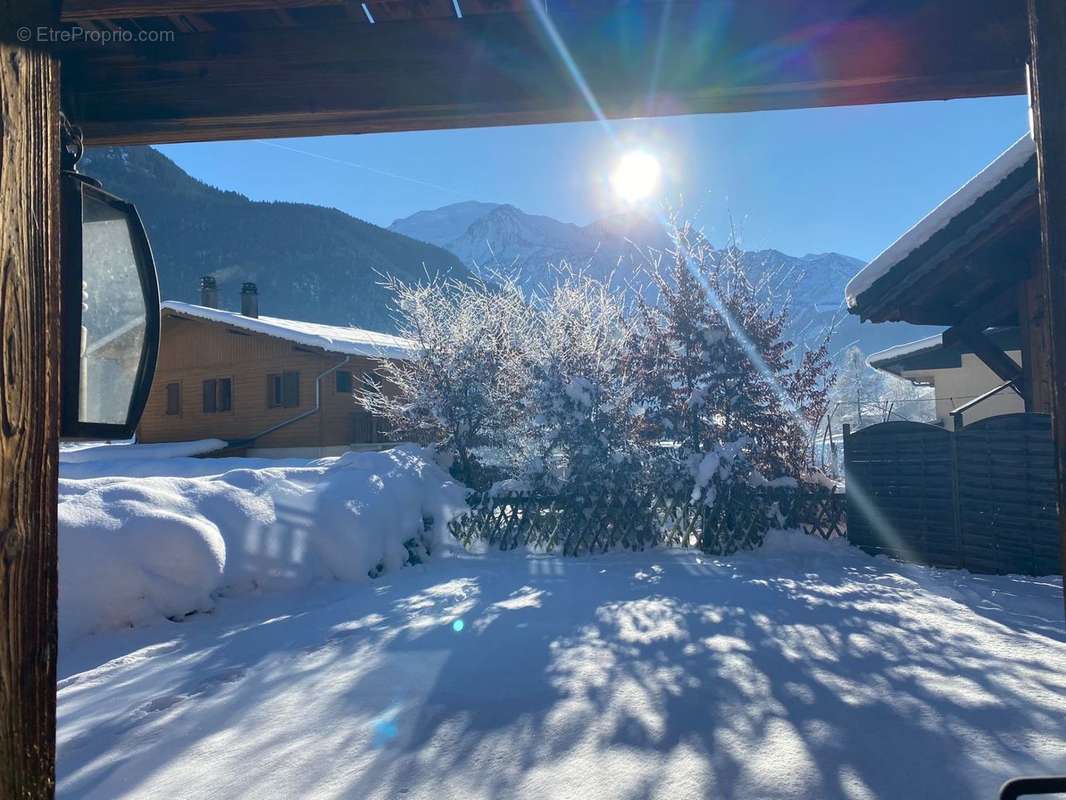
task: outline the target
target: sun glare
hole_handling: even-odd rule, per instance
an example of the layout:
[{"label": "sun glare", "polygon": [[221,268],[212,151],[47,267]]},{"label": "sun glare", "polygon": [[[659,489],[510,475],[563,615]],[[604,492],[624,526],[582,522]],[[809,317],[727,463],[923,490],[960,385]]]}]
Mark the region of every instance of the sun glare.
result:
[{"label": "sun glare", "polygon": [[626,202],[633,203],[646,199],[655,193],[659,185],[661,169],[658,159],[645,151],[633,151],[626,154],[620,159],[611,176],[611,183],[617,195]]}]

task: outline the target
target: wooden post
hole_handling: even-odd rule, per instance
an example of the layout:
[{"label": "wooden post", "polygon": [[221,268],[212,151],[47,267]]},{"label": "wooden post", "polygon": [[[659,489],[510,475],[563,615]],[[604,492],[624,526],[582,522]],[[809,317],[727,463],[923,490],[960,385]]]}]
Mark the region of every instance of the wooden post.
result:
[{"label": "wooden post", "polygon": [[1038,265],[1034,265],[1034,275],[1019,284],[1018,315],[1022,346],[1026,412],[1051,413],[1050,339],[1046,288]]},{"label": "wooden post", "polygon": [[57,632],[57,514],[59,298],[58,229],[59,125],[59,66],[48,53],[19,44],[36,25],[57,18],[58,9],[47,3],[15,2],[0,3],[0,309],[0,798],[48,798],[54,795],[56,638]]},{"label": "wooden post", "polygon": [[1028,0],[1028,12],[1030,41],[1029,92],[1033,131],[1037,151],[1038,189],[1042,237],[1042,255],[1037,269],[1047,291],[1051,354],[1051,395],[1052,421],[1056,450],[1057,486],[1061,562],[1066,573],[1066,2],[1062,0]]}]

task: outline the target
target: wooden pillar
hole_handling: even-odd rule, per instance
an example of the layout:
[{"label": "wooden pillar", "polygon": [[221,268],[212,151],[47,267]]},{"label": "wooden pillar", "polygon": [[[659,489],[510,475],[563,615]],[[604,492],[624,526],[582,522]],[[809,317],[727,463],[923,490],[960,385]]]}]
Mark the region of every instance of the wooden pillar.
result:
[{"label": "wooden pillar", "polygon": [[48,798],[54,795],[56,642],[57,626],[57,497],[59,304],[58,223],[59,130],[58,64],[48,53],[22,45],[18,27],[49,21],[56,10],[47,4],[0,0],[0,309],[0,798]]},{"label": "wooden pillar", "polygon": [[1024,395],[1026,412],[1051,413],[1050,335],[1046,288],[1039,269],[1035,267],[1033,276],[1019,284],[1018,313],[1024,375]]},{"label": "wooden pillar", "polygon": [[1060,544],[1063,568],[1066,573],[1066,0],[1027,0],[1030,40],[1029,83],[1030,106],[1037,157],[1042,249],[1038,272],[1046,287],[1051,351],[1051,403],[1056,454]]}]

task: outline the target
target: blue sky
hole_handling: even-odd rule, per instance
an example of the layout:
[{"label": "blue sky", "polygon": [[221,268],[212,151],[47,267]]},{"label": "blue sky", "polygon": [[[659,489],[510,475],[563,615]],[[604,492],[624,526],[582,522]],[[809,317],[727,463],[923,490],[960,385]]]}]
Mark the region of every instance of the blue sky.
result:
[{"label": "blue sky", "polygon": [[[1026,98],[1008,98],[630,120],[611,123],[620,146],[654,152],[664,163],[662,198],[683,206],[717,244],[725,240],[731,215],[747,248],[773,247],[795,255],[833,250],[869,260],[1026,131]],[[527,211],[581,224],[621,210],[606,186],[619,148],[597,122],[572,124],[241,142],[170,145],[159,148],[192,175],[218,187],[239,191],[256,200],[290,200],[332,206],[381,226],[414,212],[468,199],[511,203]]]}]

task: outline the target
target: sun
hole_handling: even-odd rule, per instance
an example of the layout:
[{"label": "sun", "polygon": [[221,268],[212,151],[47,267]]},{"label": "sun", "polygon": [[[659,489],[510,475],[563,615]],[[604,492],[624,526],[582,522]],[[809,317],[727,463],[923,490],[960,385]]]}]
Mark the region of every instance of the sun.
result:
[{"label": "sun", "polygon": [[619,160],[610,178],[613,189],[620,198],[629,203],[635,203],[653,195],[658,188],[661,174],[661,167],[657,157],[640,150],[627,153]]}]

